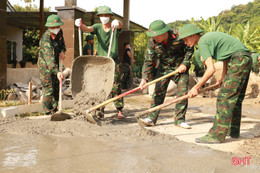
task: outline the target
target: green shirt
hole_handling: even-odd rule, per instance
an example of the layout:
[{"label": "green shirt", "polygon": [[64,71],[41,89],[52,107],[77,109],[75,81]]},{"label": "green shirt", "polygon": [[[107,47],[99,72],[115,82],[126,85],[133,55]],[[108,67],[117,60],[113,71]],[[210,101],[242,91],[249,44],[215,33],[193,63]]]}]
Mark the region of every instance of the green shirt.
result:
[{"label": "green shirt", "polygon": [[88,43],[84,45],[86,46],[83,47],[83,55],[88,55],[87,52],[87,50],[91,50],[91,55],[93,55],[93,47],[89,44]]},{"label": "green shirt", "polygon": [[210,57],[214,59],[222,61],[228,59],[234,53],[240,51],[249,51],[249,49],[241,42],[236,38],[228,34],[220,32],[209,32],[207,33],[201,37],[198,43],[199,53],[200,51],[200,56],[202,56],[204,61]]},{"label": "green shirt", "polygon": [[[107,57],[108,53],[109,43],[110,45],[110,40],[112,32],[112,28],[110,28],[109,32],[105,32],[101,23],[97,23],[92,26],[94,28],[94,32],[92,33],[96,34],[98,40],[97,43],[97,51],[98,55]],[[111,58],[113,58],[115,62],[119,62],[118,53],[118,37],[119,35],[122,31],[122,29],[115,29],[114,31],[111,52]]]},{"label": "green shirt", "polygon": [[257,53],[253,53],[252,55],[251,53],[252,61],[252,71],[258,74],[259,72],[258,58],[260,55]]},{"label": "green shirt", "polygon": [[195,66],[203,65],[203,63],[201,61],[200,57],[200,53],[198,49],[194,52],[194,54],[193,61]]}]

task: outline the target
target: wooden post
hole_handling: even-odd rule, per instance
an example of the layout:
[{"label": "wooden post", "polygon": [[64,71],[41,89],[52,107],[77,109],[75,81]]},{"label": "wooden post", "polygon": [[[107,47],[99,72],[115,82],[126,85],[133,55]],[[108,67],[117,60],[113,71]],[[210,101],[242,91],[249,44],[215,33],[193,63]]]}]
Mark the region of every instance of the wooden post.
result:
[{"label": "wooden post", "polygon": [[40,39],[42,37],[44,30],[44,0],[40,0],[40,11],[39,9],[40,13],[39,11],[40,15],[40,24],[39,22],[40,26]]},{"label": "wooden post", "polygon": [[29,89],[28,96],[28,105],[31,105],[32,95],[32,82],[29,82],[29,86],[28,91]]},{"label": "wooden post", "polygon": [[3,89],[4,89],[8,86],[6,84],[7,74],[7,16],[6,9],[7,1],[5,0],[1,0],[0,3],[0,24],[1,22],[0,31],[0,90]]}]

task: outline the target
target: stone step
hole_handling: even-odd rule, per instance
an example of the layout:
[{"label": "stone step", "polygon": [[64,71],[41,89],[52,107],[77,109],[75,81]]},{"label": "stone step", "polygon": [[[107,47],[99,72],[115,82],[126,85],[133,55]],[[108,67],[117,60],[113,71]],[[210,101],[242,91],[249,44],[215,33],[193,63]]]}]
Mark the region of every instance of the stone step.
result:
[{"label": "stone step", "polygon": [[[21,105],[17,106],[7,107],[0,108],[0,116],[5,117],[3,118],[15,117],[15,115],[25,113],[39,112],[43,112],[42,104],[40,103],[33,103],[35,104],[27,105]],[[74,108],[74,101],[72,100],[63,100],[62,103],[62,109]]]}]

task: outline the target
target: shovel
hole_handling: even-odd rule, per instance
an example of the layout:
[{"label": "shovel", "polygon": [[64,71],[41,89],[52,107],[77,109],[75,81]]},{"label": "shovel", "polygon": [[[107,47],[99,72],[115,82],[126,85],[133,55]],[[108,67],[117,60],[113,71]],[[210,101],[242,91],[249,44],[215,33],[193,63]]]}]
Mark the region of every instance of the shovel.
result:
[{"label": "shovel", "polygon": [[[62,112],[62,78],[59,82],[59,99],[58,112],[57,112],[52,115],[50,120],[53,121],[63,121],[67,119],[70,119],[71,117],[70,115]],[[60,66],[59,64],[60,72],[62,72],[62,70],[63,60],[60,60]]]},{"label": "shovel", "polygon": [[[138,123],[141,127],[143,130],[144,128],[144,124],[140,119],[140,117],[146,114],[156,111],[175,103],[189,98],[189,97],[188,93],[187,95],[182,96],[171,100],[164,103],[155,107],[149,109],[143,112],[136,114],[135,117],[136,118]],[[204,88],[200,90],[199,89],[199,93],[202,93],[209,90],[213,89],[218,88],[219,84],[216,84],[212,85],[208,87]]]},{"label": "shovel", "polygon": [[[91,112],[108,104],[116,100],[128,95],[137,91],[142,90],[141,87],[137,87],[133,89],[121,94],[106,101],[98,105],[93,107],[93,108],[88,109],[86,112],[86,116],[91,123],[97,124],[97,123],[92,115],[91,113],[90,115]],[[175,74],[179,73],[179,71],[174,71],[154,80],[150,82],[149,82],[145,85],[146,87],[155,83],[161,80],[169,77]]]}]

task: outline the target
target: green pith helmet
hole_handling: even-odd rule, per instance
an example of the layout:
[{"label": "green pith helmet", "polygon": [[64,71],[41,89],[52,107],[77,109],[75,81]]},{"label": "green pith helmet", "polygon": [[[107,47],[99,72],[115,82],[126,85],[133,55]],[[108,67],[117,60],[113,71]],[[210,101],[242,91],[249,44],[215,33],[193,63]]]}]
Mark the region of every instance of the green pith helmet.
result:
[{"label": "green pith helmet", "polygon": [[179,31],[179,36],[178,40],[185,38],[189,36],[203,32],[204,31],[198,28],[197,27],[196,25],[192,24],[187,24],[183,26]]},{"label": "green pith helmet", "polygon": [[87,41],[93,39],[93,36],[91,35],[87,35],[85,39],[85,41]]},{"label": "green pith helmet", "polygon": [[102,6],[98,8],[98,13],[97,14],[98,16],[102,14],[109,14],[113,15],[113,14],[110,7],[106,6]]},{"label": "green pith helmet", "polygon": [[145,33],[148,35],[146,36],[153,37],[164,34],[165,33],[170,30],[170,26],[166,25],[162,20],[156,20],[152,22],[149,27],[149,30]]},{"label": "green pith helmet", "polygon": [[47,27],[55,27],[60,26],[64,24],[61,20],[59,16],[57,15],[51,14],[53,15],[50,15],[47,19],[47,21],[45,25]]}]

